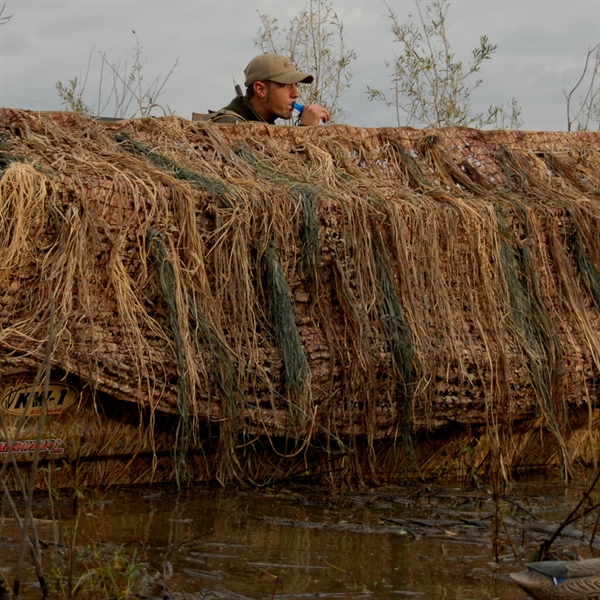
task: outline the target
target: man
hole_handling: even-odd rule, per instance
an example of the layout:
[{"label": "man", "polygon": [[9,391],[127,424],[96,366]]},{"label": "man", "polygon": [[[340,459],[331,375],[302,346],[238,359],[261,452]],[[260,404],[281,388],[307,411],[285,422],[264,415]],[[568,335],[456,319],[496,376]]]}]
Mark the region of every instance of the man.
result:
[{"label": "man", "polygon": [[[311,83],[314,79],[312,75],[298,71],[291,61],[279,54],[266,53],[253,58],[244,71],[245,77],[246,95],[236,97],[230,104],[211,116],[208,120],[218,123],[238,123],[248,121],[255,121],[273,124],[277,118],[290,119],[294,109],[292,104],[301,97],[296,84],[303,83]],[[317,104],[304,106],[299,119],[299,125],[310,126],[329,121],[330,115],[327,109]]]}]

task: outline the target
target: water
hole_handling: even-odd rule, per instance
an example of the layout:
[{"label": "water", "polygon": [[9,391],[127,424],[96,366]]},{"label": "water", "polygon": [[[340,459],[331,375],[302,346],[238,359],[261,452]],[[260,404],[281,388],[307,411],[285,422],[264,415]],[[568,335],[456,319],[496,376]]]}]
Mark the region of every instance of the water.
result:
[{"label": "water", "polygon": [[[550,529],[569,512],[581,494],[581,489],[537,482],[532,484],[515,484],[505,490],[500,506],[504,520],[499,537],[499,563],[493,562],[492,515],[494,508],[486,489],[438,488],[432,490],[399,488],[361,492],[339,492],[299,490],[269,492],[227,491],[196,488],[178,491],[172,488],[117,490],[88,494],[80,503],[79,519],[68,511],[68,502],[60,507],[63,536],[77,526],[78,544],[92,546],[108,542],[127,545],[126,551],[147,563],[147,571],[157,582],[151,595],[161,596],[161,575],[170,564],[174,571],[167,584],[171,593],[193,595],[197,598],[265,599],[276,598],[343,598],[514,599],[526,596],[502,577],[521,568],[545,534],[538,530]],[[583,529],[580,521],[555,546],[561,557],[590,556],[589,544],[580,539],[582,535],[590,536],[595,512]],[[16,547],[9,520],[5,522],[0,550],[0,569],[10,583],[14,576]],[[48,519],[39,523],[40,537],[47,543],[54,535],[47,502],[41,499],[36,507],[37,514]],[[40,598],[31,566],[27,566],[24,597]],[[44,550],[46,557],[53,552],[51,547]]]}]

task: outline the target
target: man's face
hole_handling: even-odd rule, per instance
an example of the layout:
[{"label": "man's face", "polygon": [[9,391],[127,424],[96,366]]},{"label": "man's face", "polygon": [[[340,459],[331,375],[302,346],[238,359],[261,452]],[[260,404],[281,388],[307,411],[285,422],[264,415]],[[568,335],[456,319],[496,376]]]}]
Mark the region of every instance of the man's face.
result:
[{"label": "man's face", "polygon": [[270,81],[266,82],[265,108],[278,118],[287,119],[291,119],[293,112],[292,103],[296,101],[300,96],[296,84],[282,84]]}]

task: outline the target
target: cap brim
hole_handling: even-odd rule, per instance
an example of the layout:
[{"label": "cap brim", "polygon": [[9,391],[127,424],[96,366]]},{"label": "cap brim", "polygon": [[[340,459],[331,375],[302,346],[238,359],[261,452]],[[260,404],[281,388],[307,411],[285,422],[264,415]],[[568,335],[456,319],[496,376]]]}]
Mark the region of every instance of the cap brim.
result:
[{"label": "cap brim", "polygon": [[312,83],[314,79],[312,75],[305,73],[295,71],[293,72],[287,73],[277,77],[273,77],[269,80],[276,82],[276,83],[287,84],[308,83]]}]

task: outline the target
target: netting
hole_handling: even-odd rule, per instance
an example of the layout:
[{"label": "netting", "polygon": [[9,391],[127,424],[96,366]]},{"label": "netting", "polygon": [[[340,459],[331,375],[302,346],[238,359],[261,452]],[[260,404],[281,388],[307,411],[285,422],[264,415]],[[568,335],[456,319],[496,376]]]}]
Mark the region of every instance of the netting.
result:
[{"label": "netting", "polygon": [[481,448],[498,447],[509,465],[521,460],[508,441],[522,425],[551,432],[559,459],[567,466],[577,455],[570,431],[584,414],[592,422],[598,390],[600,331],[600,134],[585,132],[567,134],[468,130],[359,129],[347,126],[292,128],[261,125],[219,126],[172,117],[105,124],[80,115],[5,110],[1,119],[0,188],[0,364],[4,369],[33,366],[39,362],[47,329],[49,293],[54,290],[59,327],[53,364],[92,388],[156,413],[175,414],[179,419],[177,448],[183,453],[207,436],[214,436],[219,458],[214,475],[222,480],[241,475],[252,479],[259,470],[250,449],[258,438],[283,460],[313,447],[322,456],[345,455],[345,469],[377,475],[383,462],[399,469],[397,456],[413,456],[421,433],[459,424],[480,428]]}]

